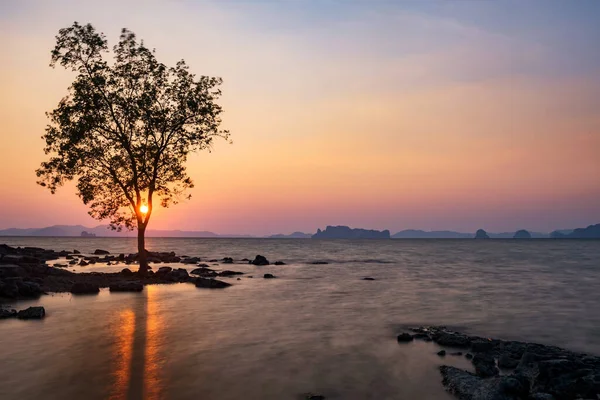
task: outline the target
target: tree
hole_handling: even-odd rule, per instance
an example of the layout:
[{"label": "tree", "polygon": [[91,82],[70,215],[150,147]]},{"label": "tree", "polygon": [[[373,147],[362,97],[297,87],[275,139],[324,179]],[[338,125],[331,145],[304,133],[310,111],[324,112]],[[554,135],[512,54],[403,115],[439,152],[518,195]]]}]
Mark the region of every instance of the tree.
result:
[{"label": "tree", "polygon": [[136,40],[135,34],[123,28],[118,45],[113,47],[113,60],[111,64],[104,59],[109,50],[106,37],[89,24],[83,26],[75,22],[72,26],[59,30],[49,66],[54,67],[58,64],[78,74],[68,89],[68,95],[59,102],[57,108],[46,114],[50,121],[43,136],[46,144],[44,150],[49,157],[36,172],[39,184],[50,189],[53,194],[65,182],[75,180],[78,195],[90,209],[89,214],[97,220],[109,220],[111,228],[116,230],[137,228],[139,272],[144,275],[148,269],[145,245],[145,234],[156,199],[165,208],[187,197],[186,191],[194,186],[192,180],[188,175],[185,164],[189,153],[206,149],[210,151],[214,137],[229,138],[229,131],[220,130],[222,107],[216,103],[222,93],[218,88],[223,79],[192,74],[183,60],[170,68],[156,60],[155,53]]}]

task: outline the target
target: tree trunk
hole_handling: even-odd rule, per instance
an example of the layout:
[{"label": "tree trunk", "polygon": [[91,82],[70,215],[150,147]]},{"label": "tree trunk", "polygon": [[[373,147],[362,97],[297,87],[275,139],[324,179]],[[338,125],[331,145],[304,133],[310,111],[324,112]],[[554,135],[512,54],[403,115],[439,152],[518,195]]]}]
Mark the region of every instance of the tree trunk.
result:
[{"label": "tree trunk", "polygon": [[139,268],[138,273],[145,276],[148,270],[147,253],[145,247],[145,232],[146,226],[139,226],[142,224],[138,224],[138,256]]}]

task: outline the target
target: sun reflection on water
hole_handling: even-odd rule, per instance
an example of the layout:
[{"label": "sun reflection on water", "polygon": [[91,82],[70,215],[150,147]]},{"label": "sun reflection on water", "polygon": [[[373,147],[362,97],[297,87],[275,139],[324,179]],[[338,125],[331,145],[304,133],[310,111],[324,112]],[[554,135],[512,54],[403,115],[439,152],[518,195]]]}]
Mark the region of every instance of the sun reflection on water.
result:
[{"label": "sun reflection on water", "polygon": [[115,400],[126,399],[131,375],[131,365],[133,353],[133,345],[135,329],[135,314],[132,309],[127,309],[120,312],[118,322],[118,326],[115,332],[116,337],[115,354],[115,382],[110,399]]},{"label": "sun reflection on water", "polygon": [[160,373],[160,363],[159,351],[162,340],[162,323],[163,323],[158,304],[156,300],[156,287],[150,285],[146,286],[147,293],[146,316],[146,337],[144,375],[144,399],[160,399],[163,386]]}]

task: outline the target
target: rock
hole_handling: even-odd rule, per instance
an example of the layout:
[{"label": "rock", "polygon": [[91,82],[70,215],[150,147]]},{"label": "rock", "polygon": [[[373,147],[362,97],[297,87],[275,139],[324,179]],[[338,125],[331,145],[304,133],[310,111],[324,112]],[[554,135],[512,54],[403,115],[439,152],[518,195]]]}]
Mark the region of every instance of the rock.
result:
[{"label": "rock", "polygon": [[465,348],[470,346],[471,340],[470,338],[462,334],[445,332],[440,333],[433,336],[433,340],[440,345],[445,346],[452,347]]},{"label": "rock", "polygon": [[488,340],[475,340],[471,342],[471,350],[474,352],[487,352],[493,349],[494,348],[494,344],[492,341]]},{"label": "rock", "polygon": [[498,365],[500,368],[507,369],[513,369],[517,367],[519,363],[519,360],[515,359],[510,356],[510,354],[504,353],[502,354],[501,354],[498,360]]},{"label": "rock", "polygon": [[77,282],[79,283],[74,283],[71,288],[70,292],[74,294],[95,294],[99,293],[99,287],[97,284],[91,283],[81,282]]},{"label": "rock", "polygon": [[106,250],[98,249],[96,249],[93,254],[96,255],[106,255],[110,254],[110,252]]},{"label": "rock", "polygon": [[217,274],[220,276],[225,277],[239,275],[245,274],[243,272],[226,270],[219,273]]},{"label": "rock", "polygon": [[160,267],[156,272],[156,274],[161,275],[167,274],[168,273],[172,271],[172,268],[167,266],[163,266],[165,267]]},{"label": "rock", "polygon": [[264,256],[260,255],[257,255],[253,261],[251,263],[254,265],[261,266],[268,265],[270,264],[268,260]]},{"label": "rock", "polygon": [[17,265],[9,264],[2,264],[4,265],[0,265],[0,278],[21,277],[25,277],[28,273],[25,267]]},{"label": "rock", "polygon": [[277,266],[286,265],[286,263],[282,261],[277,261],[273,264]]},{"label": "rock", "polygon": [[78,250],[76,249],[71,253],[76,254],[80,254],[82,253]]},{"label": "rock", "polygon": [[70,265],[76,265],[78,262],[78,260],[74,259],[70,261],[69,264]]},{"label": "rock", "polygon": [[473,358],[473,355],[469,353],[466,353],[465,355],[465,359],[466,358],[470,360]]},{"label": "rock", "polygon": [[369,281],[374,281],[375,279],[371,277],[365,277],[363,278],[362,279],[362,280]]},{"label": "rock", "polygon": [[328,262],[324,261],[313,261],[315,262],[311,262],[310,264],[315,265],[325,265],[329,264]]},{"label": "rock", "polygon": [[405,343],[413,341],[414,339],[413,335],[412,335],[408,333],[402,333],[397,336],[397,341],[400,343]]},{"label": "rock", "polygon": [[6,281],[4,282],[0,281],[0,297],[11,298],[15,298],[19,297],[19,289],[15,281]]},{"label": "rock", "polygon": [[270,279],[277,278],[274,275],[267,273],[262,276],[266,279]]},{"label": "rock", "polygon": [[143,284],[137,281],[122,281],[124,282],[119,282],[112,284],[108,287],[111,292],[141,292],[143,289]]},{"label": "rock", "polygon": [[27,297],[34,298],[38,297],[44,293],[38,283],[30,281],[25,281],[17,280],[16,283],[18,288],[19,296],[22,297]]},{"label": "rock", "polygon": [[69,266],[66,264],[55,263],[53,266],[57,268],[66,268]]},{"label": "rock", "polygon": [[530,396],[528,400],[555,400],[555,397],[550,394],[546,393],[535,393]]},{"label": "rock", "polygon": [[464,354],[461,352],[454,352],[449,354],[452,356],[461,356]]},{"label": "rock", "polygon": [[190,274],[197,275],[204,277],[211,277],[218,276],[217,272],[209,268],[205,267],[200,267],[202,268],[197,268],[191,271]]},{"label": "rock", "polygon": [[121,275],[126,276],[132,276],[134,274],[130,269],[126,268],[125,267],[122,271],[121,269]]},{"label": "rock", "polygon": [[473,357],[472,362],[474,366],[477,375],[484,378],[489,377],[495,376],[499,374],[498,368],[496,366],[495,361],[492,355],[479,353]]},{"label": "rock", "polygon": [[12,309],[10,309],[0,308],[0,319],[3,319],[15,317],[17,316],[17,314],[16,310]]},{"label": "rock", "polygon": [[75,258],[71,255],[66,255],[66,257],[64,257],[68,260],[72,260]]},{"label": "rock", "polygon": [[508,377],[496,377],[487,379],[483,379],[469,372],[450,366],[441,366],[440,371],[443,378],[442,383],[450,393],[454,394],[458,399],[465,400],[518,400],[527,398],[527,389],[523,383],[519,379],[512,376]]},{"label": "rock", "polygon": [[306,395],[305,399],[308,400],[324,400],[326,399],[325,396],[319,395],[317,395],[309,393],[309,394]]},{"label": "rock", "polygon": [[446,351],[444,350],[440,350],[442,351],[437,352],[437,355],[441,357],[447,356],[446,355]]},{"label": "rock", "polygon": [[36,307],[30,307],[24,310],[22,310],[17,313],[17,317],[20,319],[41,319],[45,317],[45,311],[44,307],[38,306],[34,306]]},{"label": "rock", "polygon": [[244,259],[241,259],[241,261],[245,262],[249,262],[250,260],[246,258],[242,258]]},{"label": "rock", "polygon": [[186,281],[189,279],[189,275],[186,269],[180,268],[176,269],[178,270],[173,270],[166,275],[171,279],[171,280],[179,282]]},{"label": "rock", "polygon": [[190,257],[186,258],[182,258],[180,262],[184,264],[196,264],[200,262],[201,261],[200,257]]},{"label": "rock", "polygon": [[230,257],[226,257],[221,260],[224,264],[233,264],[233,258]]},{"label": "rock", "polygon": [[212,279],[208,279],[199,277],[200,278],[196,278],[195,285],[195,286],[199,288],[220,289],[229,287],[231,284],[221,281]]},{"label": "rock", "polygon": [[475,239],[490,239],[490,238],[485,230],[481,229],[478,229],[475,235]]},{"label": "rock", "polygon": [[87,266],[89,265],[86,261],[82,260],[79,262],[79,266]]}]

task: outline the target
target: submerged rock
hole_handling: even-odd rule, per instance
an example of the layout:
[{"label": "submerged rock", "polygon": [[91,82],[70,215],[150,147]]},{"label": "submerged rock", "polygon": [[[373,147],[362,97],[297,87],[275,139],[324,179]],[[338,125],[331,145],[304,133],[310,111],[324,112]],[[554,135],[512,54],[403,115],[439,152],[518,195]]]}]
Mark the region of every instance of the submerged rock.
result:
[{"label": "submerged rock", "polygon": [[41,319],[45,317],[45,311],[44,307],[38,306],[33,306],[35,307],[30,307],[24,310],[22,310],[17,313],[17,317],[20,319]]},{"label": "submerged rock", "polygon": [[200,277],[195,279],[195,286],[199,288],[219,289],[226,288],[233,285],[226,282],[221,281],[212,279],[209,279]]},{"label": "submerged rock", "polygon": [[222,263],[227,264],[233,264],[233,258],[229,257],[224,257],[221,261]]},{"label": "submerged rock", "polygon": [[110,252],[106,250],[98,249],[96,249],[93,254],[96,255],[106,255],[110,254]]},{"label": "submerged rock", "polygon": [[262,276],[266,279],[270,279],[277,278],[274,275],[267,273]]},{"label": "submerged rock", "polygon": [[256,255],[256,256],[252,262],[250,262],[254,265],[262,266],[270,264],[266,257],[265,257],[261,255]]},{"label": "submerged rock", "polygon": [[282,261],[277,261],[273,264],[277,266],[286,265],[286,263]]}]

